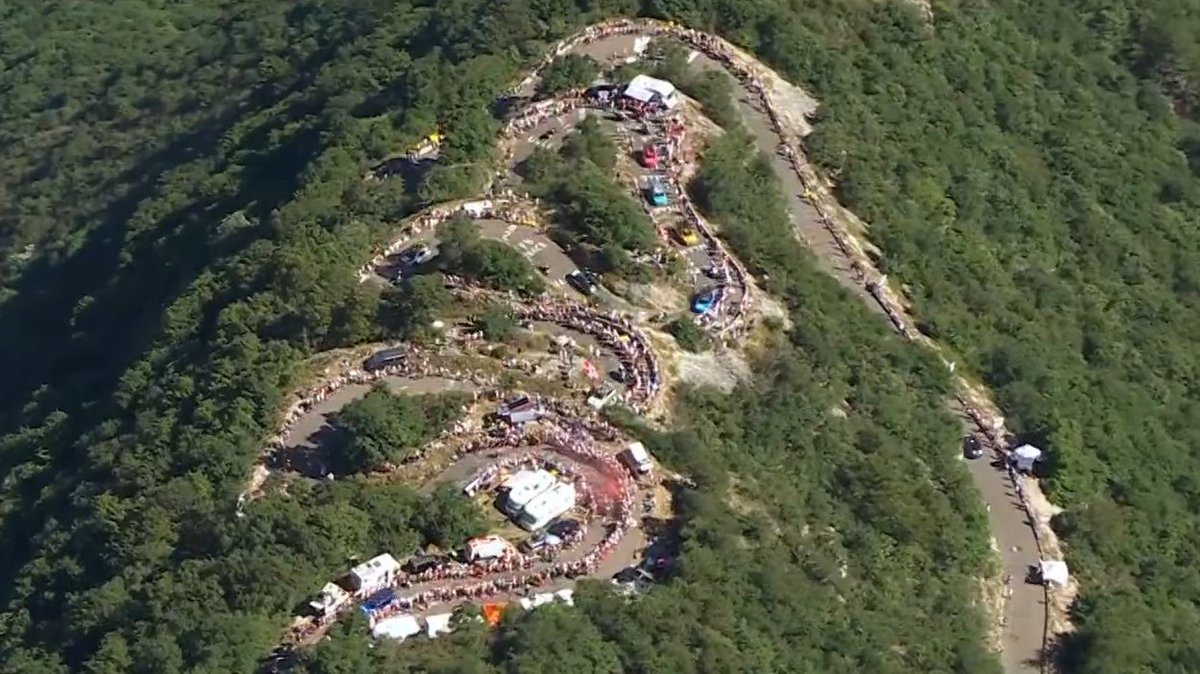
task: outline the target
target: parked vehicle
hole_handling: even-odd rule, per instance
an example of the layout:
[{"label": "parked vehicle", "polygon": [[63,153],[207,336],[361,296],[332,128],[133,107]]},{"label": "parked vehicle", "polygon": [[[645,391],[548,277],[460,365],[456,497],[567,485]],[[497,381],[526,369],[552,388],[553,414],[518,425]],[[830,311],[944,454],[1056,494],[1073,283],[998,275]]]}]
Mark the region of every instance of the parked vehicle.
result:
[{"label": "parked vehicle", "polygon": [[667,206],[669,202],[666,183],[661,177],[656,176],[648,181],[646,192],[646,197],[650,204],[657,207]]},{"label": "parked vehicle", "polygon": [[982,445],[978,438],[972,435],[964,438],[963,445],[963,453],[965,457],[970,460],[978,459],[983,456],[984,452]]},{"label": "parked vehicle", "polygon": [[529,553],[535,552],[544,548],[561,545],[562,541],[560,537],[548,532],[544,532],[528,539],[523,542],[521,546],[524,552]]},{"label": "parked vehicle", "polygon": [[659,164],[659,156],[657,148],[653,143],[647,143],[642,149],[640,154],[641,158],[641,162],[644,167],[650,169],[656,169]]},{"label": "parked vehicle", "polygon": [[597,286],[593,279],[583,272],[576,270],[566,275],[566,281],[574,288],[583,294],[589,296],[596,294]]},{"label": "parked vehicle", "polygon": [[423,244],[417,244],[403,251],[399,257],[401,264],[406,267],[417,266],[426,263],[436,257],[436,253],[430,246]]},{"label": "parked vehicle", "polygon": [[421,555],[410,558],[405,565],[405,570],[411,574],[419,574],[431,568],[443,565],[449,562],[449,558],[441,555]]},{"label": "parked vehicle", "polygon": [[551,523],[547,528],[548,533],[561,538],[575,534],[582,528],[582,524],[578,521],[573,519],[564,518]]},{"label": "parked vehicle", "polygon": [[693,246],[699,244],[699,236],[697,231],[692,227],[688,225],[682,225],[675,230],[678,239],[680,243],[686,246]]},{"label": "parked vehicle", "polygon": [[407,350],[400,348],[384,349],[374,354],[364,362],[364,369],[368,371],[373,371],[385,368],[391,365],[404,362],[407,357]]},{"label": "parked vehicle", "polygon": [[716,303],[717,299],[717,293],[716,289],[710,289],[697,294],[693,299],[691,305],[691,312],[698,314],[703,314],[711,310]]}]

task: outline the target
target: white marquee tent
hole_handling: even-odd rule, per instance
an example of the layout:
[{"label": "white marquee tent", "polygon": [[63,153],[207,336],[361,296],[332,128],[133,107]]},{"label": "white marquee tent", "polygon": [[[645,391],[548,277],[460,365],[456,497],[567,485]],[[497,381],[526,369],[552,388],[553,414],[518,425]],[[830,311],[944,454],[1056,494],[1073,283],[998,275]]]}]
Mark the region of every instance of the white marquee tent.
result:
[{"label": "white marquee tent", "polygon": [[400,615],[382,620],[372,629],[372,636],[379,638],[389,638],[402,640],[421,633],[422,630],[416,618],[410,615]]},{"label": "white marquee tent", "polygon": [[1025,472],[1030,472],[1036,462],[1040,461],[1043,454],[1042,450],[1029,444],[1023,444],[1012,451],[1012,460],[1018,470]]},{"label": "white marquee tent", "polygon": [[1039,565],[1039,569],[1042,580],[1044,584],[1060,587],[1065,587],[1069,580],[1069,571],[1065,561],[1057,560],[1042,560]]},{"label": "white marquee tent", "polygon": [[657,103],[668,109],[672,109],[678,102],[676,87],[671,82],[643,75],[636,75],[624,89],[623,95],[641,103]]},{"label": "white marquee tent", "polygon": [[445,614],[431,615],[425,619],[426,625],[426,633],[429,638],[435,638],[441,634],[452,632],[451,622],[453,613],[445,613]]}]

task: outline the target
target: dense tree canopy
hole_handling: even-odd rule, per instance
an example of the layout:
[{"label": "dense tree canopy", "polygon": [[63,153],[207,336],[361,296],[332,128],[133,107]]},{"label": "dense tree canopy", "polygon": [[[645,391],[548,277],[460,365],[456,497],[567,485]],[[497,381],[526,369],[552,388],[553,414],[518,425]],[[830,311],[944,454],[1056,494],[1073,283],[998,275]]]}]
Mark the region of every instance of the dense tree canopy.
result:
[{"label": "dense tree canopy", "polygon": [[629,253],[649,252],[657,243],[654,227],[644,210],[617,179],[614,170],[618,150],[612,137],[595,117],[588,117],[567,136],[557,154],[539,148],[518,167],[532,193],[545,197],[555,206],[559,235],[564,241],[593,253],[605,271],[619,270],[626,266]]},{"label": "dense tree canopy", "polygon": [[436,275],[420,275],[406,278],[397,286],[389,288],[383,292],[380,300],[378,315],[380,325],[392,335],[412,340],[421,339],[432,334],[432,326],[442,313],[448,309],[452,302],[452,296],[441,277]]},{"label": "dense tree canopy", "polygon": [[547,96],[564,91],[581,88],[588,86],[599,76],[599,67],[595,59],[588,56],[575,54],[569,54],[549,65],[543,74],[538,86],[539,93]]},{"label": "dense tree canopy", "polygon": [[[870,222],[888,272],[905,284],[927,329],[997,391],[1014,427],[1051,452],[1051,488],[1068,510],[1059,523],[1085,588],[1065,665],[1078,674],[1190,671],[1200,639],[1200,487],[1197,482],[1200,255],[1193,230],[1200,217],[1200,128],[1196,126],[1200,9],[1195,0],[937,3],[933,27],[907,3],[660,0],[385,2],[248,0],[154,3],[121,0],[107,3],[8,2],[0,6],[0,196],[0,346],[6,378],[0,404],[0,670],[12,674],[252,672],[299,601],[353,561],[386,549],[401,554],[423,541],[420,497],[406,488],[338,480],[263,499],[235,518],[236,496],[307,353],[375,338],[376,298],[352,274],[400,216],[425,203],[471,194],[490,169],[497,121],[488,114],[495,96],[554,38],[601,16],[644,11],[724,34],[814,90],[824,105],[808,150],[837,180],[841,195]],[[656,672],[992,672],[971,598],[987,554],[982,517],[961,472],[947,462],[956,431],[937,403],[946,386],[937,363],[898,344],[793,249],[778,207],[743,192],[770,179],[757,158],[717,146],[698,190],[733,242],[800,318],[753,385],[733,396],[692,393],[681,412],[693,431],[648,438],[657,454],[699,481],[679,498],[684,547],[675,580],[633,605],[594,591],[580,598],[580,610],[512,618],[493,645],[469,630],[427,646],[365,650],[358,625],[309,671],[507,672],[542,666],[566,637],[580,642],[571,667]],[[616,250],[651,245],[636,205],[597,161],[580,162],[561,200],[584,244]],[[408,148],[436,127],[448,131],[440,159],[416,191],[362,180],[367,167]]]},{"label": "dense tree canopy", "polygon": [[451,423],[461,417],[461,408],[468,401],[464,394],[449,393],[435,396],[407,396],[394,394],[384,384],[378,384],[364,396],[348,404],[334,415],[334,425],[342,432],[333,451],[336,467],[343,472],[360,472],[402,462],[413,457]]},{"label": "dense tree canopy", "polygon": [[510,290],[526,296],[539,294],[545,290],[544,279],[530,261],[516,249],[503,242],[481,237],[475,224],[467,218],[454,218],[443,224],[439,232],[439,261],[443,270],[472,280],[485,287],[500,290]]}]

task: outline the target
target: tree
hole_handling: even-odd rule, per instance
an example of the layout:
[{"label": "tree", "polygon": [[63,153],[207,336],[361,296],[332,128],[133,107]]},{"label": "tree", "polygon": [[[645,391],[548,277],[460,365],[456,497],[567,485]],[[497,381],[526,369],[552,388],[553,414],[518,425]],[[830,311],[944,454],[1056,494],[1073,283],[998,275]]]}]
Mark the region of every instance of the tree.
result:
[{"label": "tree", "polygon": [[483,514],[477,503],[470,499],[454,484],[447,483],[438,485],[426,501],[417,521],[425,542],[439,547],[444,550],[458,550],[470,538],[486,533],[487,527]]},{"label": "tree", "polygon": [[676,340],[680,347],[690,352],[699,352],[711,349],[711,340],[705,331],[697,325],[695,321],[688,315],[683,315],[676,318],[666,325],[666,329]]},{"label": "tree", "polygon": [[422,275],[405,279],[398,287],[388,289],[382,294],[379,312],[381,324],[392,334],[410,339],[421,337],[429,333],[431,324],[452,305],[452,297],[440,278],[434,275]]},{"label": "tree", "polygon": [[618,150],[615,141],[601,126],[596,116],[588,116],[565,138],[559,154],[573,165],[586,161],[607,172],[614,170]]},{"label": "tree", "polygon": [[518,326],[511,310],[501,305],[491,305],[484,311],[477,324],[487,340],[494,342],[504,342],[509,340],[516,331]]},{"label": "tree", "polygon": [[595,60],[588,55],[569,54],[556,60],[543,72],[541,80],[538,85],[538,91],[539,95],[546,97],[565,91],[587,87],[595,81],[599,74],[599,66]]},{"label": "tree", "polygon": [[367,395],[345,407],[336,415],[335,424],[346,435],[337,452],[341,469],[345,472],[357,472],[374,469],[389,463],[396,463],[416,454],[419,449],[418,443],[429,434],[419,407],[411,398],[395,396],[382,385],[377,385]]},{"label": "tree", "polygon": [[465,218],[454,218],[443,224],[440,233],[440,264],[444,271],[471,279],[486,287],[501,290],[510,290],[526,296],[536,295],[545,291],[545,282],[527,258],[506,243],[481,238],[474,224]]}]

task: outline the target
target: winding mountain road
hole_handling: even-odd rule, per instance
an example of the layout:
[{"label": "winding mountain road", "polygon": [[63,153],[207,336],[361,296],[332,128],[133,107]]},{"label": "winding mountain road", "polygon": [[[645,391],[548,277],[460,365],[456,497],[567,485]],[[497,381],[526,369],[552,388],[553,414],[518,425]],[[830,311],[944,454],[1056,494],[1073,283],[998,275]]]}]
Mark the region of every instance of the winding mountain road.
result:
[{"label": "winding mountain road", "polygon": [[[969,463],[970,473],[987,507],[988,519],[1005,582],[1000,644],[1005,671],[1009,674],[1021,674],[1040,671],[1044,665],[1042,654],[1047,627],[1046,593],[1041,587],[1023,583],[1026,570],[1040,559],[1038,538],[1034,526],[1006,471],[985,458]],[[884,313],[884,308],[863,282],[861,271],[862,260],[851,259],[844,253],[808,196],[810,190],[800,178],[787,157],[778,151],[780,144],[792,140],[780,138],[759,98],[743,85],[737,92],[735,104],[746,128],[764,155],[768,156],[784,190],[784,195],[797,235],[816,256],[826,271],[874,310]],[[623,33],[591,40],[568,51],[591,56],[602,63],[613,63],[635,56],[636,35]],[[726,70],[724,63],[697,51],[690,62],[696,70]],[[970,432],[979,430],[971,415],[963,414],[964,422]],[[762,72],[769,70],[760,63],[753,63],[753,69]],[[1000,448],[993,448],[997,459],[1004,457]],[[797,140],[809,129],[796,129]],[[534,80],[525,82],[525,88],[537,84]],[[532,89],[524,88],[522,93],[531,93]],[[955,402],[956,411],[963,412]]]},{"label": "winding mountain road", "polygon": [[[887,315],[894,327],[906,337],[936,349],[937,345],[915,331],[902,301],[861,252],[866,247],[839,221],[844,214],[831,199],[827,185],[798,169],[795,157],[801,150],[799,142],[809,130],[803,119],[811,110],[780,112],[779,107],[789,102],[776,91],[756,91],[746,83],[747,71],[754,80],[778,84],[783,81],[748,55],[723,40],[659,22],[620,20],[592,27],[554,46],[555,57],[571,52],[589,55],[609,64],[633,56],[642,36],[677,40],[702,52],[691,61],[694,68],[731,70],[730,62],[740,68],[734,79],[743,83],[735,104],[758,148],[769,157],[782,185],[797,237],[812,250],[824,269],[869,306]],[[969,470],[987,507],[988,519],[1007,586],[997,640],[1007,674],[1037,672],[1045,667],[1042,655],[1048,613],[1047,596],[1041,587],[1023,584],[1026,568],[1039,560],[1039,544],[1058,548],[1041,517],[1029,518],[1027,505],[1015,491],[1007,473],[984,460],[970,462]],[[962,379],[956,379],[960,392],[954,404],[970,430],[993,431],[993,438],[1002,436],[1002,419],[984,391]],[[287,439],[297,445],[307,444],[325,423],[325,415],[362,393],[362,389],[347,389],[344,394],[326,399],[320,408],[313,408]],[[511,159],[526,155],[537,141],[540,131],[523,131],[508,139]],[[569,260],[552,246],[541,246],[530,255],[544,255],[555,275],[568,268]],[[514,95],[531,97],[547,59],[513,90]],[[508,225],[482,220],[486,235],[506,239],[515,231]],[[581,113],[546,121],[547,128],[561,128],[583,118]],[[395,382],[418,392],[425,384]],[[1004,456],[1004,447],[997,443],[992,445],[998,459]],[[511,164],[499,171],[500,176],[511,176]]]}]

